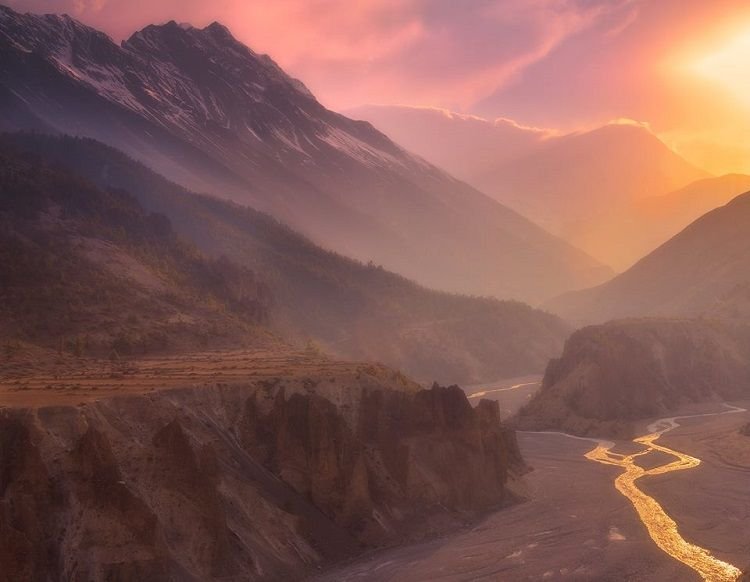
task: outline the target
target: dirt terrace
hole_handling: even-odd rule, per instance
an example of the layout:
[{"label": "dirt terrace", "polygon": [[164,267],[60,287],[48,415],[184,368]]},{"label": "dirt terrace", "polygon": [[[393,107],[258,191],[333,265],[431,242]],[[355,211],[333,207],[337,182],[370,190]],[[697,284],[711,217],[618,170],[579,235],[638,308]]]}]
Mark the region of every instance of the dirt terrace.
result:
[{"label": "dirt terrace", "polygon": [[277,378],[322,377],[339,375],[378,367],[374,365],[334,360],[310,350],[272,349],[267,348],[214,352],[205,352],[114,361],[70,357],[42,351],[2,359],[0,363],[0,407],[29,407],[79,404],[111,396],[139,394],[166,389],[205,386],[221,383],[228,384]]}]

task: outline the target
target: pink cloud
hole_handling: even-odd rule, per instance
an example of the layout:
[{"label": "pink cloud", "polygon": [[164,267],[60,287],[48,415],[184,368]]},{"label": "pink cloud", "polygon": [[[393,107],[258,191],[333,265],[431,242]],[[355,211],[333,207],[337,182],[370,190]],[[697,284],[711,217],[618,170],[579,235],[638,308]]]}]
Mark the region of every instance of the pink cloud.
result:
[{"label": "pink cloud", "polygon": [[730,116],[712,88],[678,85],[664,73],[663,58],[677,46],[709,34],[722,34],[717,22],[738,20],[748,10],[747,0],[465,0],[148,0],[2,0],[17,9],[39,12],[67,12],[120,40],[148,24],[175,20],[203,26],[215,20],[225,23],[239,39],[257,51],[268,53],[285,69],[302,80],[324,104],[335,109],[347,109],[365,103],[430,105],[492,118],[502,116],[533,125],[570,131],[622,117],[648,120],[657,132],[707,133],[714,126],[737,126],[738,115]]},{"label": "pink cloud", "polygon": [[342,108],[365,102],[422,102],[463,109],[515,78],[530,65],[544,58],[565,40],[633,2],[629,0],[478,0],[459,2],[448,0],[277,0],[273,2],[238,0],[154,0],[144,3],[127,0],[9,0],[13,7],[41,12],[68,12],[119,39],[146,25],[172,19],[201,26],[215,20],[225,23],[236,36],[254,49],[269,54],[307,84],[327,105]]}]

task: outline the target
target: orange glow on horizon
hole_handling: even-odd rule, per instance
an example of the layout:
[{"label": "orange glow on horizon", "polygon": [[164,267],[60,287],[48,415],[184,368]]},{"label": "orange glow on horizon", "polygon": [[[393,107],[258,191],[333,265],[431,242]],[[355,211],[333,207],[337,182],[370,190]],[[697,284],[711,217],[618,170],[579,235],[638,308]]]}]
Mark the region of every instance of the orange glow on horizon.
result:
[{"label": "orange glow on horizon", "polygon": [[696,73],[715,83],[731,94],[741,105],[750,106],[750,51],[750,29],[741,32],[738,36],[731,38],[716,50],[704,56],[692,64],[691,69]]},{"label": "orange glow on horizon", "polygon": [[669,101],[682,112],[680,122],[658,132],[660,138],[677,152],[698,166],[716,175],[731,173],[750,173],[750,146],[745,138],[750,130],[750,44],[750,12],[744,8],[726,16],[711,29],[703,30],[681,43],[676,42],[663,62],[661,71],[670,90]]}]

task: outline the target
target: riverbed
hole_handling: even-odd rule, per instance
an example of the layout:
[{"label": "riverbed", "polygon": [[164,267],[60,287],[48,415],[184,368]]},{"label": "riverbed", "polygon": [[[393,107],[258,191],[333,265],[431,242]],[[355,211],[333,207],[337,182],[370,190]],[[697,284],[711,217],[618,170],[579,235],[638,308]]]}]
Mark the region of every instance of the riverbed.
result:
[{"label": "riverbed", "polygon": [[[698,573],[657,548],[632,503],[613,486],[623,468],[591,461],[584,456],[595,446],[591,442],[558,434],[518,433],[523,456],[534,469],[526,478],[530,500],[494,513],[471,528],[448,537],[374,553],[320,575],[320,581],[362,580],[369,581],[567,580],[615,581],[630,580],[661,582],[667,580],[702,580]],[[750,437],[739,436],[739,427],[750,421],[750,412],[680,420],[680,426],[661,436],[659,444],[701,459],[701,463],[693,468],[644,478],[638,482],[643,491],[655,498],[678,525],[683,536],[721,560],[745,569],[750,563]],[[689,413],[721,411],[719,403],[691,409]],[[624,453],[632,451],[632,443],[617,443]]]}]

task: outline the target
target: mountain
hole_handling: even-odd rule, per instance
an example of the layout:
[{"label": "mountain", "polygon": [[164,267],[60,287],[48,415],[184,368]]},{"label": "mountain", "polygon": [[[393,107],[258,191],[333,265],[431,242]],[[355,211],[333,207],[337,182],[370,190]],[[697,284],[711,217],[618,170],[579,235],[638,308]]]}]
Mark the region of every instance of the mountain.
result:
[{"label": "mountain", "polygon": [[605,284],[589,289],[564,295],[548,303],[550,309],[572,321],[597,322],[624,317],[654,315],[683,316],[747,311],[750,281],[750,192],[734,198],[731,202],[704,215],[626,271]]},{"label": "mountain", "polygon": [[312,337],[328,351],[348,358],[382,361],[427,382],[478,382],[542,371],[548,360],[559,352],[570,328],[557,317],[516,302],[459,296],[428,290],[380,267],[362,264],[318,247],[268,215],[215,198],[194,194],[167,180],[118,151],[90,139],[24,134],[0,135],[0,141],[8,150],[38,157],[37,162],[66,170],[95,182],[101,189],[129,192],[146,211],[167,216],[175,232],[216,261],[228,259],[253,271],[266,290],[266,324],[284,337],[303,342]]},{"label": "mountain", "polygon": [[344,112],[352,118],[366,120],[407,149],[488,194],[492,194],[499,188],[496,183],[481,180],[494,170],[499,164],[520,158],[554,136],[554,132],[542,129],[524,127],[511,120],[502,118],[492,120],[433,107],[422,107],[399,105],[365,105],[349,109]]},{"label": "mountain", "polygon": [[157,351],[281,343],[263,328],[268,318],[270,297],[267,288],[251,270],[226,260],[207,258],[175,233],[167,217],[145,211],[132,196],[120,190],[104,191],[74,175],[47,166],[36,156],[21,156],[0,147],[0,340],[10,349],[23,342],[83,355],[124,356]]},{"label": "mountain", "polygon": [[[396,287],[386,301],[411,300],[455,320],[468,312],[477,318],[513,313],[558,326],[561,321],[525,306],[432,293],[395,275],[323,251],[269,217],[217,199],[190,194],[119,153],[93,141],[25,135],[0,141],[0,394],[0,580],[297,580],[317,567],[372,549],[454,529],[515,500],[508,483],[525,470],[514,434],[500,423],[499,405],[485,400],[473,408],[459,386],[423,388],[399,372],[378,364],[336,361],[314,348],[294,349],[268,329],[278,323],[278,305],[291,295],[280,290],[279,280],[301,286],[292,294],[303,303],[283,313],[315,312],[319,298],[339,275],[367,289],[372,283]],[[121,188],[98,186],[50,158],[43,148],[60,150],[98,174],[151,181],[184,221],[223,222],[214,236],[231,243],[233,220],[247,247],[265,245],[263,274],[224,257],[208,257],[179,234],[168,217],[143,207],[137,198]],[[346,310],[362,308],[359,294],[339,282],[340,318],[330,324],[345,323]],[[24,140],[46,155],[18,150]],[[141,189],[138,194],[158,205],[160,198]],[[272,264],[287,277],[270,278]]]},{"label": "mountain", "polygon": [[747,398],[750,381],[750,326],[708,319],[662,319],[657,318],[615,321],[578,330],[567,341],[561,357],[550,362],[540,390],[519,413],[517,421],[519,427],[534,430],[561,430],[575,434],[627,438],[633,438],[636,420],[664,416],[687,403]]},{"label": "mountain", "polygon": [[593,130],[566,134],[526,127],[506,119],[488,120],[435,109],[399,106],[366,106],[349,111],[353,116],[369,121],[399,143],[521,213],[599,259],[618,268],[623,268],[652,248],[648,246],[654,235],[644,236],[635,227],[621,233],[630,223],[621,216],[624,210],[632,220],[639,220],[640,214],[631,215],[631,207],[652,196],[664,195],[708,175],[687,162],[666,146],[646,127],[632,123],[613,123]]},{"label": "mountain", "polygon": [[706,173],[692,166],[673,152],[645,127],[639,125],[614,123],[589,131],[564,135],[546,140],[535,150],[518,159],[503,162],[483,179],[485,184],[495,183],[494,189],[487,191],[536,219],[568,237],[574,236],[576,222],[597,217],[611,208],[638,198],[668,193],[697,179],[705,177]]},{"label": "mountain", "polygon": [[[581,329],[568,338],[561,357],[550,362],[541,389],[519,414],[518,426],[531,429],[552,429],[596,436],[632,437],[636,420],[662,416],[688,403],[746,398],[750,373],[750,193],[738,196],[725,205],[710,211],[623,273],[599,287],[567,294],[549,303],[550,308],[574,322],[614,321]],[[718,203],[735,188],[744,188],[747,177],[729,176],[700,182],[664,198],[649,200],[648,210],[658,217],[660,213],[675,209],[677,221],[701,208]]]},{"label": "mountain", "polygon": [[534,301],[604,280],[609,273],[601,264],[467,185],[402,149],[367,123],[352,120],[324,108],[301,83],[285,74],[268,56],[256,54],[233,38],[218,22],[201,29],[171,23],[144,28],[118,46],[105,35],[66,16],[21,14],[0,8],[0,97],[2,128],[15,131],[26,121],[30,129],[48,128],[66,134],[92,137],[122,150],[184,186],[238,201],[274,215],[320,244],[357,259],[378,263],[428,286],[444,290]]},{"label": "mountain", "polygon": [[665,195],[641,199],[638,203],[640,213],[652,221],[657,221],[665,226],[665,230],[673,230],[677,224],[684,224],[683,228],[696,219],[710,211],[726,204],[739,195],[750,190],[750,176],[739,174],[730,174],[696,181],[678,190]]},{"label": "mountain", "polygon": [[[0,500],[0,560],[3,580],[125,580],[298,579],[315,567],[374,548],[445,531],[514,500],[507,482],[524,470],[514,433],[501,425],[498,404],[486,401],[473,408],[459,387],[424,389],[401,373],[381,365],[333,360],[313,347],[294,349],[268,330],[276,323],[278,301],[287,299],[274,278],[267,286],[259,273],[224,257],[207,257],[178,233],[167,216],[145,209],[135,197],[121,189],[100,187],[41,155],[23,150],[7,136],[0,144]],[[96,166],[72,146],[80,142],[111,163],[96,170],[124,176],[128,164],[160,185],[165,196],[174,188],[185,219],[238,221],[240,232],[257,231],[241,240],[269,246],[268,263],[303,261],[311,273],[295,296],[308,302],[297,309],[315,311],[315,275],[321,284],[349,269],[355,281],[369,268],[321,250],[267,216],[215,199],[189,194],[121,154],[91,140],[17,135],[16,139],[61,148],[83,165]],[[502,314],[504,304],[429,292],[397,276],[374,268],[371,281],[395,282],[421,302],[469,307],[492,317],[493,307]],[[308,264],[284,243],[320,261]],[[359,296],[345,288],[341,294],[356,304]],[[316,273],[325,260],[339,268]],[[557,325],[556,317],[538,313]]]},{"label": "mountain", "polygon": [[581,248],[590,249],[596,256],[607,257],[608,264],[620,270],[628,269],[638,260],[668,240],[702,215],[726,203],[738,195],[750,190],[750,175],[730,174],[723,176],[698,180],[671,193],[637,199],[613,209],[598,218],[577,224],[575,235],[571,241]]}]

